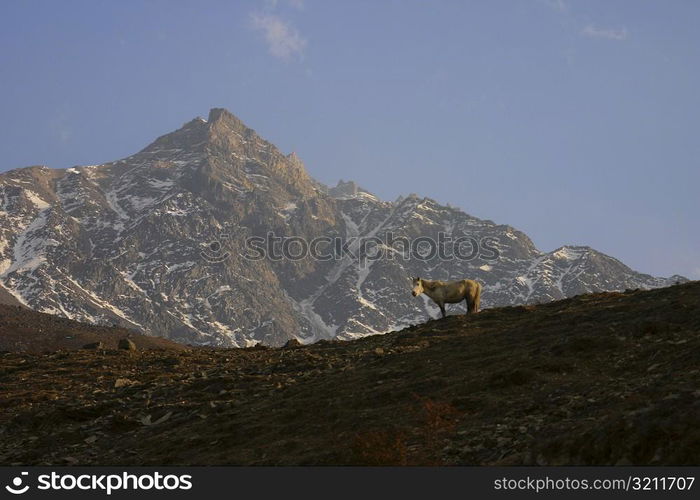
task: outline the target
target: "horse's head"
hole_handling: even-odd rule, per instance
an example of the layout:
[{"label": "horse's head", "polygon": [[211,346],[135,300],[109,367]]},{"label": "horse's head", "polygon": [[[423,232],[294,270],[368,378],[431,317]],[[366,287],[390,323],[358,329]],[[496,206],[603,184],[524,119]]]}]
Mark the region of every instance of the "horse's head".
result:
[{"label": "horse's head", "polygon": [[424,292],[422,281],[419,277],[417,277],[412,280],[413,285],[412,294],[415,298]]}]

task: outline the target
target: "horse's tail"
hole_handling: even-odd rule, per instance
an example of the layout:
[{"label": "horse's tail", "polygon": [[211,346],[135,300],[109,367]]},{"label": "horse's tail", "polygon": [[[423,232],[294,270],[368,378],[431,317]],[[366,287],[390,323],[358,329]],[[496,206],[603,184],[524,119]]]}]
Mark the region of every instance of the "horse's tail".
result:
[{"label": "horse's tail", "polygon": [[470,313],[478,313],[480,306],[480,299],[482,287],[480,283],[479,282],[475,282],[476,284],[476,288],[473,299],[471,304]]}]

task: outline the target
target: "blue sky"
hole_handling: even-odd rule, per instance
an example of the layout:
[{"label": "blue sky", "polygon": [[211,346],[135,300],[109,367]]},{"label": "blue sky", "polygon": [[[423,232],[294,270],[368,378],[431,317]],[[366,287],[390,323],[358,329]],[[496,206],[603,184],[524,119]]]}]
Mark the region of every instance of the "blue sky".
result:
[{"label": "blue sky", "polygon": [[700,1],[626,1],[562,0],[468,1],[295,0],[217,1],[3,1],[0,11],[0,171],[35,164],[57,167],[100,163],[133,154],[152,140],[214,107],[226,107],[285,152],[296,151],[314,177],[329,184],[349,177],[387,200],[413,191],[460,207],[470,214],[515,226],[529,234],[540,249],[551,250],[563,244],[586,244],[614,256],[641,272],[700,278],[699,186],[700,176]]}]

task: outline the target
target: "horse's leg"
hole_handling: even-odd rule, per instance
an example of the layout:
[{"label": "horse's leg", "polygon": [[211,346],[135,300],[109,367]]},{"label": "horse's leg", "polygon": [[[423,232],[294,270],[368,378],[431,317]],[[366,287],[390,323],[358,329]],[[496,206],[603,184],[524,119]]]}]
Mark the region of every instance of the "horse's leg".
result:
[{"label": "horse's leg", "polygon": [[465,315],[467,315],[470,311],[472,307],[471,302],[468,296],[465,297],[465,302],[466,306]]},{"label": "horse's leg", "polygon": [[444,303],[438,303],[438,305],[441,311],[443,320],[445,317],[446,319],[446,312]]}]

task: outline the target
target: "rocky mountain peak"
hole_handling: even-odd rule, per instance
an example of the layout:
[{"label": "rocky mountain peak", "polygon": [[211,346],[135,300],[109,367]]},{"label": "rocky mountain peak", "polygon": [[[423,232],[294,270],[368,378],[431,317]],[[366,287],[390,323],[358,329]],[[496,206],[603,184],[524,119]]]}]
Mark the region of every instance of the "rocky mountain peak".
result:
[{"label": "rocky mountain peak", "polygon": [[221,135],[232,135],[247,139],[260,139],[257,135],[254,130],[246,126],[243,121],[227,110],[223,108],[212,108],[209,113],[206,125],[210,132],[210,137],[215,138]]},{"label": "rocky mountain peak", "polygon": [[331,194],[336,197],[341,196],[354,196],[358,193],[358,188],[357,184],[353,181],[345,181],[340,179],[335,187],[331,189]]},{"label": "rocky mountain peak", "polygon": [[242,125],[242,121],[225,108],[212,108],[209,112],[207,122],[211,125],[220,122],[225,122],[239,125],[238,124]]},{"label": "rocky mountain peak", "polygon": [[138,153],[153,153],[166,152],[170,153],[180,151],[187,151],[191,152],[203,150],[203,146],[207,141],[208,129],[207,122],[199,117],[189,121],[178,129],[162,136],[158,138]]},{"label": "rocky mountain peak", "polygon": [[328,194],[332,197],[338,199],[351,198],[359,196],[368,196],[377,199],[373,194],[358,185],[358,184],[351,180],[345,181],[340,179],[335,187],[328,188]]},{"label": "rocky mountain peak", "polygon": [[190,153],[204,150],[208,146],[223,148],[229,150],[242,150],[246,144],[267,143],[256,134],[254,130],[250,129],[238,118],[226,109],[220,108],[212,108],[206,120],[201,117],[197,117],[189,121],[176,130],[160,137],[140,152],[157,152],[164,151],[168,152],[183,151]]}]

